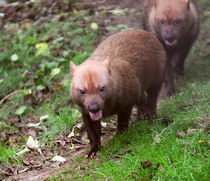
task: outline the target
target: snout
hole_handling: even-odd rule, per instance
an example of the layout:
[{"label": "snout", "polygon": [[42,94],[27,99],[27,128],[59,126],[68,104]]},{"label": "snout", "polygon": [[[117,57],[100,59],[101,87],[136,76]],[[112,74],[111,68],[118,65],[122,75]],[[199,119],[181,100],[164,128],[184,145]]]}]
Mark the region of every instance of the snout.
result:
[{"label": "snout", "polygon": [[88,109],[90,117],[92,120],[97,121],[101,119],[102,117],[102,110],[101,106],[97,103],[93,103],[89,105],[88,104]]},{"label": "snout", "polygon": [[168,46],[172,46],[176,45],[177,41],[177,36],[176,38],[175,32],[174,34],[172,30],[169,30],[165,32],[163,36],[164,38],[165,44]]},{"label": "snout", "polygon": [[165,38],[165,44],[168,46],[172,46],[176,45],[177,41],[175,37],[168,37],[170,38]]},{"label": "snout", "polygon": [[92,113],[95,113],[99,111],[100,109],[100,107],[98,103],[93,103],[88,106],[88,110]]}]

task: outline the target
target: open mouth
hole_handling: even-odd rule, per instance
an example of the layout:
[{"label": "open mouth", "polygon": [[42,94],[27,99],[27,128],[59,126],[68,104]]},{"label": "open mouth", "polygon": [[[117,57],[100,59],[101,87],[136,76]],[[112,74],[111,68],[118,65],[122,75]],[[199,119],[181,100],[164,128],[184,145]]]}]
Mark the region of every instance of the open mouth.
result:
[{"label": "open mouth", "polygon": [[95,113],[89,112],[90,117],[93,121],[97,121],[101,119],[102,117],[102,110],[99,110],[99,111]]},{"label": "open mouth", "polygon": [[165,39],[165,44],[168,46],[174,46],[177,42],[177,40],[170,41],[166,40]]}]

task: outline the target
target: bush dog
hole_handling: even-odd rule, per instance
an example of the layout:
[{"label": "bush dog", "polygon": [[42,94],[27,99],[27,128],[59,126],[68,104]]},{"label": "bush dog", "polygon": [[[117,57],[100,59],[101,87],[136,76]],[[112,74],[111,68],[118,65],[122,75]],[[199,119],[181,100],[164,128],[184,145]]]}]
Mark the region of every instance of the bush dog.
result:
[{"label": "bush dog", "polygon": [[70,62],[71,81],[70,94],[74,102],[79,105],[90,142],[91,149],[87,156],[89,158],[93,158],[101,146],[100,140],[101,132],[101,125],[100,120],[104,117],[117,114],[117,134],[128,128],[128,124],[131,112],[133,106],[136,105],[138,110],[138,118],[143,118],[148,119],[156,117],[156,107],[158,95],[163,81],[164,81],[164,72],[166,60],[166,54],[164,48],[156,38],[151,34],[145,31],[137,30],[130,30],[115,34],[109,37],[100,44],[89,58],[79,66],[77,66],[72,62]]},{"label": "bush dog", "polygon": [[146,0],[144,6],[144,14],[143,23],[144,29],[154,34],[160,41],[165,48],[168,56],[168,59],[166,65],[166,78],[165,82],[166,86],[166,95],[172,95],[175,91],[174,78],[174,74],[179,75],[183,75],[184,71],[184,62],[193,44],[197,38],[199,31],[199,15],[195,4],[193,0]]}]

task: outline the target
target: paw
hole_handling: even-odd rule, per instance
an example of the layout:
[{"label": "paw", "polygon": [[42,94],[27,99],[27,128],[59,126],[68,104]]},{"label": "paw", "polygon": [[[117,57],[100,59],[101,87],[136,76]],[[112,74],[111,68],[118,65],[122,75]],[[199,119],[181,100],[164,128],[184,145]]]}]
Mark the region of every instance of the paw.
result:
[{"label": "paw", "polygon": [[143,113],[137,117],[139,118],[137,119],[149,120],[157,118],[157,117],[156,113],[146,112],[148,113]]},{"label": "paw", "polygon": [[175,94],[176,93],[175,89],[171,88],[167,89],[166,90],[166,95],[169,97],[173,97]]},{"label": "paw", "polygon": [[90,151],[85,157],[89,159],[92,159],[96,157],[97,153],[97,151]]},{"label": "paw", "polygon": [[184,76],[184,70],[182,69],[176,69],[175,74],[175,78],[178,79],[179,77]]}]

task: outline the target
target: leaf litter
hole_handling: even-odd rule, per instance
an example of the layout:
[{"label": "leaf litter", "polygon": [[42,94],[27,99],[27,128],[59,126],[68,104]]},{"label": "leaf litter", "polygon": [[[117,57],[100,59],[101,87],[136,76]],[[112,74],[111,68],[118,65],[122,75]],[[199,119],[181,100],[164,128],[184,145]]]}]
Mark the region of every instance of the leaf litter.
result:
[{"label": "leaf litter", "polygon": [[[58,170],[50,168],[56,161],[51,160],[55,157],[51,148],[45,143],[41,146],[35,137],[30,137],[29,145],[30,149],[27,147],[17,156],[23,155],[23,161],[24,165],[21,169],[19,166],[10,167],[0,164],[0,171],[6,176],[11,176],[15,174],[19,174],[31,170],[35,171],[29,173],[32,175],[27,177],[28,173],[21,175],[17,175],[12,178],[25,179],[31,180],[31,178],[41,180],[49,176],[55,174]],[[44,13],[40,7],[47,7],[51,9],[56,8],[54,9],[64,8],[65,12],[73,9],[75,14],[77,10],[70,6],[57,6],[61,1],[55,0],[52,7],[51,1],[45,1],[38,9],[32,8],[28,11],[24,4],[20,3],[14,6],[3,6],[3,13],[4,22],[16,22],[7,25],[9,26],[4,25],[4,29],[10,33],[16,31],[21,27],[17,23],[21,19],[29,19],[29,22],[23,23],[22,28],[30,26],[31,22],[34,22],[34,26],[51,20],[55,17],[51,16],[41,18]],[[125,7],[119,8],[113,10],[113,3],[110,7],[107,3],[106,6],[98,5],[98,9],[102,15],[96,16],[95,19],[95,24],[92,24],[92,30],[104,31],[103,36],[107,36],[115,30],[111,28],[119,24],[117,31],[131,27],[139,28],[139,17],[137,14],[138,8],[135,12],[125,9]],[[84,126],[79,120],[72,128],[72,130],[66,132],[54,140],[52,144],[56,145],[58,149],[56,150],[57,158],[60,154],[62,159],[84,154],[88,146],[87,140],[87,136],[85,133]],[[30,94],[30,102],[31,100],[35,106],[39,104],[50,95],[44,93],[44,91],[51,92],[52,88],[53,87],[40,85],[39,88],[32,90],[32,94]],[[41,131],[36,128],[43,129],[42,125],[42,121],[49,119],[48,115],[42,119],[39,119],[39,123],[37,119],[33,119],[34,123],[30,122],[21,126],[22,132],[25,132],[28,128],[33,129],[37,132]],[[112,135],[116,126],[112,121],[108,122],[102,122],[102,133],[111,132]],[[59,166],[59,170],[68,166],[68,161],[59,161],[58,158]],[[152,164],[149,160],[141,163],[144,168],[151,167]],[[44,53],[48,53],[48,49],[41,47],[37,48],[37,52]],[[154,142],[159,143],[161,140],[157,134],[154,139]],[[131,152],[128,150],[124,153],[118,153],[116,157]],[[163,163],[156,166],[160,169],[164,169]],[[59,70],[54,70],[53,76],[59,74]],[[206,140],[202,140],[198,141],[202,144],[207,144]],[[18,13],[18,8],[22,9],[24,13],[20,14]],[[190,131],[184,134],[190,134],[195,131],[189,130]],[[107,10],[115,15],[111,17]],[[41,156],[37,149],[41,149],[42,154]],[[106,142],[107,136],[103,138]],[[107,31],[107,27],[112,27],[109,29]],[[113,21],[109,21],[110,17]],[[125,22],[129,24],[121,24]],[[24,114],[24,110],[20,115]],[[63,166],[59,164],[63,162]],[[94,6],[90,5],[91,9]],[[9,18],[9,11],[11,16]],[[101,3],[100,1],[95,3]],[[57,17],[61,19],[61,16]],[[108,10],[105,9],[109,7]],[[166,124],[168,125],[168,120]]]}]

